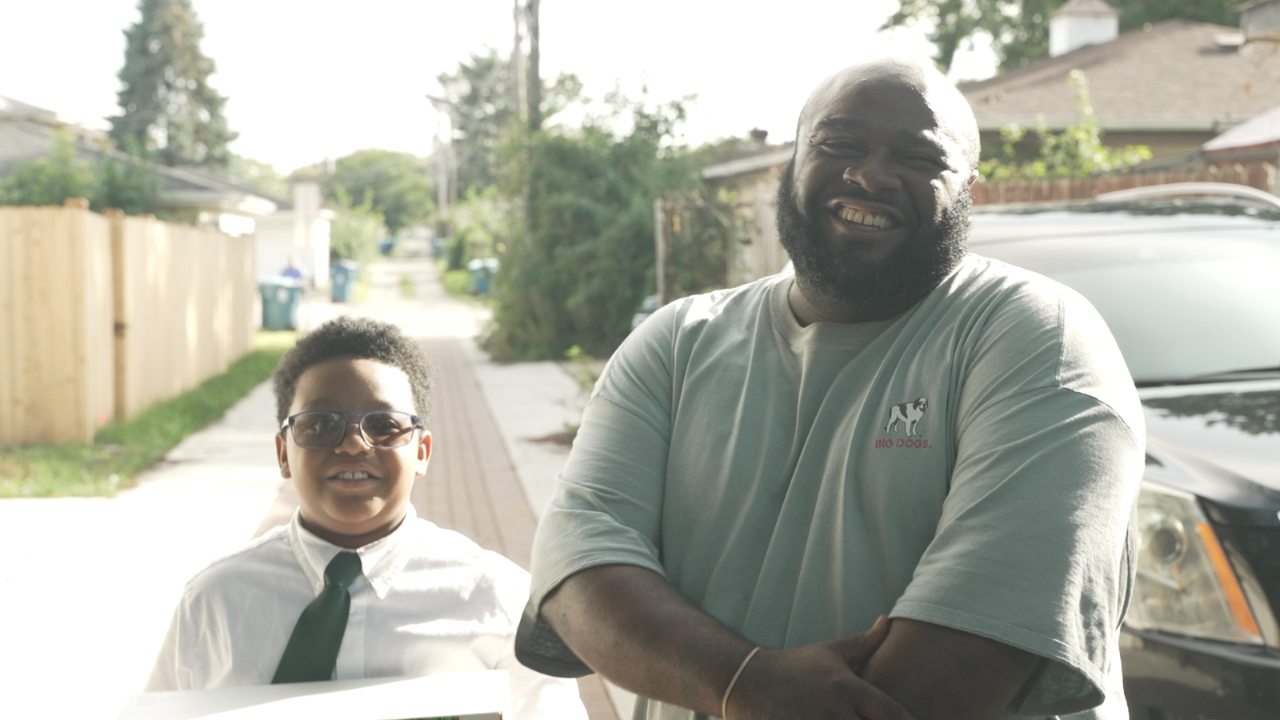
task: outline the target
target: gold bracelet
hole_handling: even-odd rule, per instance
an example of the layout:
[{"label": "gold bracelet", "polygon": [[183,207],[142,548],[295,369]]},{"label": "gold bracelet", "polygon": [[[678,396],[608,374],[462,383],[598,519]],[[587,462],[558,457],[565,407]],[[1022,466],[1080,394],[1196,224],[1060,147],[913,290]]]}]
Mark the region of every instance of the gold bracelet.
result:
[{"label": "gold bracelet", "polygon": [[734,688],[738,680],[748,663],[761,648],[758,646],[751,650],[741,663],[728,685],[723,696],[722,703],[722,711],[721,718],[727,720],[727,705],[731,692]]}]

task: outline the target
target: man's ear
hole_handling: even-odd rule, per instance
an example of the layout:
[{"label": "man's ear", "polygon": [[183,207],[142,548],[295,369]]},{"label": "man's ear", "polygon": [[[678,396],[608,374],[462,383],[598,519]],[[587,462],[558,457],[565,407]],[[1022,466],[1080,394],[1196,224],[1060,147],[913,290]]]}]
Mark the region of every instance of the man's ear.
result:
[{"label": "man's ear", "polygon": [[980,175],[979,171],[975,168],[972,172],[968,181],[968,184],[970,188],[980,179]]},{"label": "man's ear", "polygon": [[287,442],[283,433],[277,433],[275,436],[276,451],[280,472],[282,478],[291,478],[291,472],[287,452]]},{"label": "man's ear", "polygon": [[417,459],[415,471],[415,477],[421,477],[425,476],[432,450],[433,443],[433,439],[430,431],[423,430],[422,437],[417,446]]}]

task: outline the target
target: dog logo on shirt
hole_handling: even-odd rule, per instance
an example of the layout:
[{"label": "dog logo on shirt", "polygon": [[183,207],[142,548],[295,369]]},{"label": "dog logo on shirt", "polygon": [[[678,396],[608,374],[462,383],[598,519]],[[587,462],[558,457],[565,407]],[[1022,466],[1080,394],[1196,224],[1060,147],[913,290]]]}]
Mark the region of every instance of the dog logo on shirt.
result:
[{"label": "dog logo on shirt", "polygon": [[918,436],[917,427],[919,422],[926,412],[928,407],[928,399],[921,397],[914,401],[899,404],[891,407],[889,421],[884,432],[892,433],[902,424],[908,437]]}]

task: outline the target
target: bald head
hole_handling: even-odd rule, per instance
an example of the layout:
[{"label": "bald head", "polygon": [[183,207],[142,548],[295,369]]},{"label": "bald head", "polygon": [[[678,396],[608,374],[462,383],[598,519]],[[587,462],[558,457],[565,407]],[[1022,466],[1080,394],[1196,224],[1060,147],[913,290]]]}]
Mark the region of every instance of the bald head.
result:
[{"label": "bald head", "polygon": [[907,88],[918,94],[933,117],[939,132],[952,140],[972,169],[976,167],[980,152],[979,133],[971,107],[955,86],[928,61],[916,58],[881,58],[847,67],[826,78],[814,89],[801,112],[797,128],[798,144],[810,132],[816,119],[860,87],[878,86]]}]

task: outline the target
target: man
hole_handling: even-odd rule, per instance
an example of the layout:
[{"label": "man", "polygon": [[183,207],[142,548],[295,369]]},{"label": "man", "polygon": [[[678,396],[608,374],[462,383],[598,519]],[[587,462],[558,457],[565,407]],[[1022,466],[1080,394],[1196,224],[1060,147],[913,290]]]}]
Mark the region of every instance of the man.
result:
[{"label": "man", "polygon": [[976,122],[961,95],[929,65],[911,60],[881,60],[848,68],[820,84],[801,112],[794,159],[783,174],[778,197],[778,229],[797,271],[669,305],[643,324],[612,358],[586,411],[577,440],[534,542],[533,589],[516,646],[521,662],[551,674],[599,673],[640,695],[637,718],[993,718],[1005,713],[1040,717],[1079,712],[1110,720],[1126,717],[1116,643],[1133,575],[1126,521],[1143,467],[1141,412],[1126,367],[1102,321],[1080,296],[1038,275],[966,254],[969,200],[978,154]]}]

